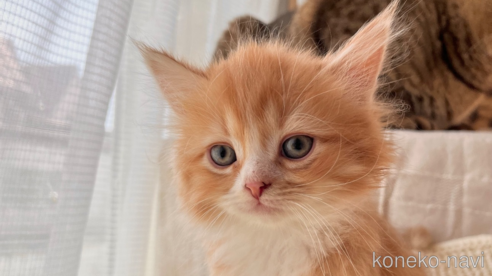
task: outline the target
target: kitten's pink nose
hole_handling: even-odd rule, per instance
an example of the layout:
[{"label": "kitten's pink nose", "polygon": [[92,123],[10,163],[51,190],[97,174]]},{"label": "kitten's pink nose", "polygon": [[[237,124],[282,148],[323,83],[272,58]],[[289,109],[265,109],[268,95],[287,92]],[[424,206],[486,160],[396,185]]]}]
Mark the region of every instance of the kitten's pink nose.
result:
[{"label": "kitten's pink nose", "polygon": [[266,189],[272,184],[267,184],[263,182],[250,182],[245,184],[245,187],[249,189],[251,193],[251,194],[254,198],[259,199],[265,189]]}]

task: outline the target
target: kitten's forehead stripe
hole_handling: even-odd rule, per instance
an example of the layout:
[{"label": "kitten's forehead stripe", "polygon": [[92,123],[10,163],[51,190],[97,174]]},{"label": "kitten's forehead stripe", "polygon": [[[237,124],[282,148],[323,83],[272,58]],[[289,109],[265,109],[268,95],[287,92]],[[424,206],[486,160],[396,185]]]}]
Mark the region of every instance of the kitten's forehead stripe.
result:
[{"label": "kitten's forehead stripe", "polygon": [[245,151],[258,151],[255,149],[265,152],[271,151],[270,149],[273,143],[278,143],[279,135],[282,131],[283,119],[279,116],[278,109],[270,98],[265,100],[253,103],[244,110],[237,109],[237,112],[226,112],[227,124],[230,129],[229,132],[234,134],[234,138],[239,140],[243,146]]}]

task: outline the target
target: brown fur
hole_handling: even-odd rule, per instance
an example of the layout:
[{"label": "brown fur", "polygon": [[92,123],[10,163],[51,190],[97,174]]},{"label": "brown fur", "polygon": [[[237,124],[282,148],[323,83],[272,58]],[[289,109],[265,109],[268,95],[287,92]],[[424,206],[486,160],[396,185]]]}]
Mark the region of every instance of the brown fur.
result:
[{"label": "brown fur", "polygon": [[457,126],[457,129],[470,130],[483,130],[492,129],[492,97],[485,97],[484,101],[480,103],[480,104],[477,108],[461,125]]},{"label": "brown fur", "polygon": [[227,57],[232,50],[237,49],[238,45],[246,38],[252,38],[252,40],[259,42],[267,40],[273,37],[282,38],[288,33],[287,29],[289,28],[294,12],[288,12],[270,24],[265,24],[259,20],[249,16],[240,17],[231,22],[227,31],[223,35],[219,41],[217,47],[214,57],[216,60]]},{"label": "brown fur", "polygon": [[[408,26],[408,31],[395,42],[395,67],[385,75],[385,81],[390,84],[379,92],[381,96],[400,101],[406,104],[408,108],[403,119],[395,121],[391,126],[396,128],[419,129],[427,130],[434,129],[453,129],[458,126],[470,129],[483,129],[483,124],[466,125],[471,114],[476,114],[476,107],[488,104],[483,95],[492,95],[492,1],[472,0],[407,0],[401,2],[400,12],[401,26]],[[389,4],[390,0],[310,0],[296,12],[292,21],[284,21],[284,25],[289,23],[289,28],[284,35],[293,45],[302,45],[307,48],[314,49],[321,55],[339,46],[351,36],[366,22],[375,16]],[[246,39],[252,32],[244,36],[236,34],[236,39]],[[492,119],[488,117],[479,121],[487,121]]]},{"label": "brown fur", "polygon": [[[369,196],[379,185],[392,160],[393,150],[391,143],[384,134],[382,121],[390,112],[387,105],[379,103],[375,95],[378,85],[378,76],[386,60],[387,47],[392,37],[392,19],[396,9],[392,6],[370,23],[337,52],[331,52],[322,58],[309,51],[290,48],[281,43],[250,43],[238,45],[238,49],[226,59],[213,63],[203,72],[174,59],[167,53],[141,46],[143,54],[163,93],[176,115],[172,129],[176,135],[172,164],[180,198],[184,209],[203,233],[211,275],[291,275],[295,276],[348,275],[374,276],[393,275],[424,275],[420,269],[372,267],[372,252],[385,256],[407,256],[411,253],[400,241],[398,236],[377,213]],[[283,140],[288,136],[301,134],[313,137],[314,145],[311,153],[303,159],[293,160],[284,157],[279,151]],[[212,145],[226,144],[236,151],[237,160],[229,166],[218,167],[210,160],[209,151]],[[254,199],[244,185],[249,181],[260,181],[272,184],[259,199]]]}]

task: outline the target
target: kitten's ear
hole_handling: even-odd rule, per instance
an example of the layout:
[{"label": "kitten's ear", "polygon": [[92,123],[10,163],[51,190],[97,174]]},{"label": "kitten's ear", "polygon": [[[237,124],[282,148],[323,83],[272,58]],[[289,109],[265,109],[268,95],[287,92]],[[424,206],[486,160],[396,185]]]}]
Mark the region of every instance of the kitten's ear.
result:
[{"label": "kitten's ear", "polygon": [[336,74],[342,78],[344,82],[349,84],[351,92],[356,93],[354,96],[359,100],[365,101],[369,101],[373,100],[374,94],[377,89],[377,81],[385,62],[388,47],[391,41],[392,35],[392,28],[396,11],[399,2],[394,1],[383,11],[371,21],[364,26],[339,50],[333,54],[328,56],[331,66]]},{"label": "kitten's ear", "polygon": [[153,75],[161,91],[164,95],[166,99],[174,110],[180,109],[180,99],[191,96],[189,94],[194,92],[198,84],[206,80],[204,72],[185,63],[178,61],[166,52],[157,50],[137,42],[136,44],[144,58],[146,64],[150,71]]}]

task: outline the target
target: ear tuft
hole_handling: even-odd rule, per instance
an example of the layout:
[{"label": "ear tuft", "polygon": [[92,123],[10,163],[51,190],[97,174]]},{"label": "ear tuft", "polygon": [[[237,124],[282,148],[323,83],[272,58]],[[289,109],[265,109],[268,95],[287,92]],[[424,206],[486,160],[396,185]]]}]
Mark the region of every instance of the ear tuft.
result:
[{"label": "ear tuft", "polygon": [[206,79],[204,72],[174,58],[171,55],[164,51],[157,50],[139,42],[134,42],[140,51],[144,59],[147,66],[154,77],[161,91],[171,106],[176,109],[179,104],[180,99],[187,96],[194,91],[200,83]]},{"label": "ear tuft", "polygon": [[374,94],[377,89],[377,84],[378,78],[385,64],[387,57],[387,50],[394,36],[393,31],[393,26],[395,19],[398,6],[398,1],[393,1],[390,5],[371,21],[365,25],[339,50],[333,54],[327,56],[329,59],[330,65],[338,75],[340,75],[344,81],[348,83],[357,98],[363,101],[370,101],[374,98]]}]

